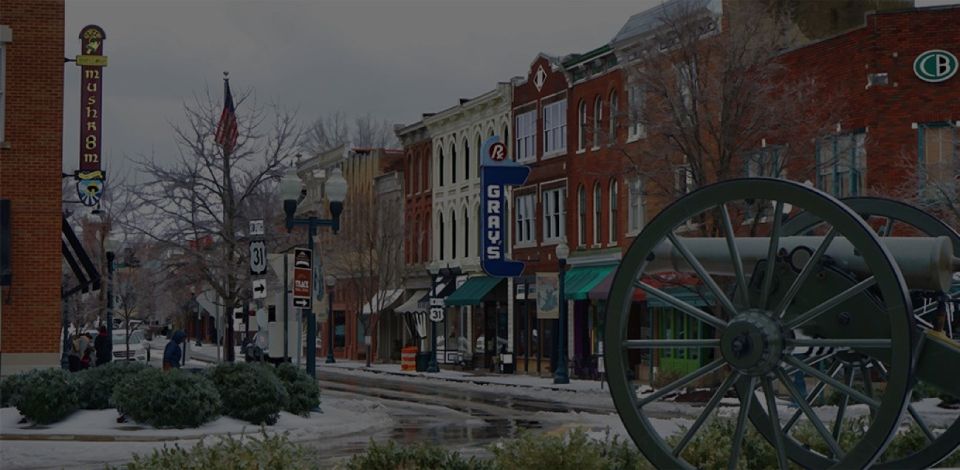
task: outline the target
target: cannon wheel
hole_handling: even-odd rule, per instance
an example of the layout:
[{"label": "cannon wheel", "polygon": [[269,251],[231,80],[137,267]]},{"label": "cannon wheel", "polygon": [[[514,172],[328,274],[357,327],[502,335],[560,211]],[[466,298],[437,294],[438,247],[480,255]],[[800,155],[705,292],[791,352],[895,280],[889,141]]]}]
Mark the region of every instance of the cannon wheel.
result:
[{"label": "cannon wheel", "polygon": [[[891,235],[897,224],[902,224],[917,230],[927,236],[946,236],[951,240],[955,253],[960,253],[960,234],[931,214],[902,202],[884,198],[870,197],[845,198],[842,202],[866,219],[873,217],[882,219],[883,224],[878,234],[882,237]],[[910,405],[908,412],[927,437],[929,445],[914,453],[899,459],[877,464],[873,468],[882,469],[928,468],[935,465],[955,451],[960,443],[960,418],[943,432],[932,439],[933,433]],[[809,213],[801,213],[784,223],[784,233],[790,235],[802,233],[821,222]],[[922,326],[923,322],[918,317],[918,324]],[[873,363],[880,368],[883,375],[881,364]],[[845,364],[844,368],[854,366]]]},{"label": "cannon wheel", "polygon": [[[605,336],[608,347],[605,362],[613,401],[628,433],[647,458],[658,468],[694,468],[682,457],[684,446],[689,443],[734,385],[741,400],[729,455],[729,468],[737,468],[743,446],[748,416],[755,427],[770,434],[780,468],[788,468],[788,457],[809,468],[865,468],[874,462],[885,448],[899,424],[909,399],[914,320],[906,286],[896,263],[872,229],[856,213],[825,192],[797,183],[767,177],[723,181],[701,188],[677,200],[660,212],[631,244],[615,274],[608,299]],[[863,257],[873,276],[873,290],[884,300],[891,337],[861,340],[860,347],[888,347],[892,358],[887,386],[870,427],[852,448],[843,453],[812,411],[809,402],[796,391],[787,375],[789,367],[812,367],[792,361],[789,352],[799,341],[782,326],[779,314],[752,307],[747,295],[736,295],[732,301],[673,232],[707,210],[720,213],[738,286],[749,285],[736,249],[734,230],[729,222],[728,203],[751,200],[776,201],[775,213],[781,213],[785,204],[810,212],[833,227],[810,258],[776,312],[783,312],[796,298],[797,291],[835,235],[846,237]],[[729,314],[727,321],[644,283],[645,266],[656,245],[669,239]],[[628,350],[675,347],[721,350],[716,360],[640,399],[628,379]],[[627,334],[634,289],[639,289],[716,328],[718,338],[629,340]],[[709,374],[723,375],[724,381],[676,446],[654,428],[652,403]],[[806,449],[783,431],[779,419],[772,419],[755,401],[765,400],[766,409],[777,409],[773,383],[778,379],[817,427],[819,436],[836,451],[833,458]],[[744,341],[734,346],[745,330],[775,351],[773,358],[764,352],[760,361],[745,365],[742,358],[756,355],[733,355],[732,351],[742,351]],[[764,276],[761,305],[767,302],[774,276]],[[864,395],[833,380],[836,390],[856,397]],[[778,240],[783,226],[774,222],[769,239]],[[836,346],[837,342],[815,339],[805,343]],[[779,247],[774,241],[769,252],[776,253]],[[850,344],[850,339],[833,338]]]}]

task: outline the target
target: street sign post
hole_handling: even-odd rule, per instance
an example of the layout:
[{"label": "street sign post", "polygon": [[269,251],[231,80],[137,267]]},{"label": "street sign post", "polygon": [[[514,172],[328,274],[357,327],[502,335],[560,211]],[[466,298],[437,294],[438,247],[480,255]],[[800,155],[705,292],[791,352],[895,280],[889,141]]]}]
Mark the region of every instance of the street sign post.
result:
[{"label": "street sign post", "polygon": [[261,275],[266,274],[267,268],[266,246],[264,240],[255,240],[250,242],[250,273],[253,275]]},{"label": "street sign post", "polygon": [[253,299],[265,299],[267,296],[267,284],[265,278],[252,279],[252,285]]},{"label": "street sign post", "polygon": [[264,222],[261,218],[257,220],[249,220],[249,226],[248,235],[253,236],[260,236],[264,235]]},{"label": "street sign post", "polygon": [[297,248],[294,254],[293,283],[293,306],[300,308],[311,308],[312,274],[312,255],[311,250],[307,249]]}]

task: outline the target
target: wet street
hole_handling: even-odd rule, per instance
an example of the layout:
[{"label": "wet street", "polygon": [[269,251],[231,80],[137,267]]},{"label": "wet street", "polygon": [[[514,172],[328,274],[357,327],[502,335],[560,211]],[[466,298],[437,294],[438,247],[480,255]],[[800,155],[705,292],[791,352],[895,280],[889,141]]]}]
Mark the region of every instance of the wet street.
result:
[{"label": "wet street", "polygon": [[544,419],[551,413],[567,413],[572,412],[608,414],[614,410],[609,402],[594,406],[572,405],[553,400],[508,395],[485,390],[480,386],[470,389],[434,380],[419,382],[408,382],[385,376],[360,376],[327,370],[318,370],[318,377],[323,396],[364,399],[377,398],[393,421],[393,427],[370,434],[348,435],[332,441],[309,441],[305,443],[321,450],[325,458],[324,463],[332,463],[364,450],[371,440],[383,443],[393,440],[403,443],[431,443],[459,451],[465,455],[488,455],[487,447],[502,438],[514,438],[522,431],[539,432],[559,432],[570,427],[570,423],[556,419]]}]

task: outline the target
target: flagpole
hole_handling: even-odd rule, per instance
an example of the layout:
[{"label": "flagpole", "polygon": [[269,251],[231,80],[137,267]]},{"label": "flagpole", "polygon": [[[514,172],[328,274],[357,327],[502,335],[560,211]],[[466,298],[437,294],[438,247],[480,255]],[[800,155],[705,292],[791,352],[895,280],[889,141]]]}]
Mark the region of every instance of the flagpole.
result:
[{"label": "flagpole", "polygon": [[[234,316],[235,305],[229,305],[224,308],[225,325],[226,337],[224,343],[224,359],[228,362],[234,362]],[[232,165],[229,161],[234,145],[232,142],[228,142],[229,145],[223,145],[224,157],[226,163],[225,167],[224,180],[225,187],[229,196],[229,209],[233,211],[233,196],[232,185],[230,171]],[[224,100],[225,106],[228,95],[230,97],[231,107],[233,106],[232,99],[232,95],[229,91],[229,71],[224,71]],[[228,208],[226,203],[223,208],[224,212],[222,220],[227,220],[227,216],[226,212]],[[233,286],[228,284],[228,289],[234,289],[240,286]]]}]

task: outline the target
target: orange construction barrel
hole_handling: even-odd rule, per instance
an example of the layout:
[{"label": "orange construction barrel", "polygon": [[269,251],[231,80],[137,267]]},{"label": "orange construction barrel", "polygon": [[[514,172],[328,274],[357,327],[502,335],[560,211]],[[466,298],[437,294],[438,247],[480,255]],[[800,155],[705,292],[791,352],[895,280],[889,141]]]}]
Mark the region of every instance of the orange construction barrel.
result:
[{"label": "orange construction barrel", "polygon": [[417,347],[413,346],[411,347],[406,347],[401,349],[401,371],[412,371],[416,370],[416,361]]}]

